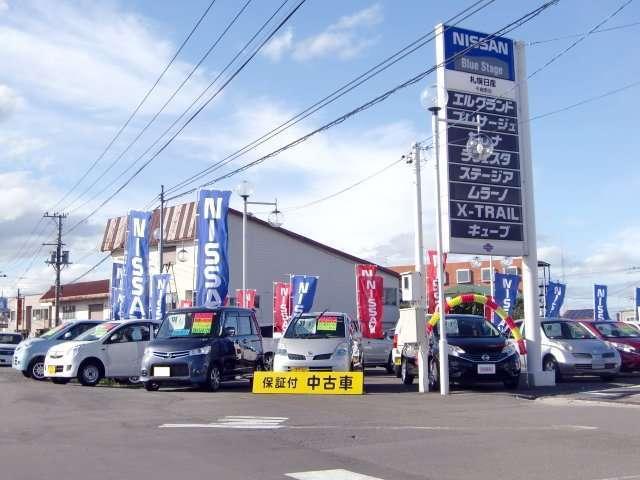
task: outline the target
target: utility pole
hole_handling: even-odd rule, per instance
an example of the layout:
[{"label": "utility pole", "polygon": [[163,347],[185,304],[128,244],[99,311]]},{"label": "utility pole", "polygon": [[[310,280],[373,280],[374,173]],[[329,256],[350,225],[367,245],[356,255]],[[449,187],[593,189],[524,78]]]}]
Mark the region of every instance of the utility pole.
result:
[{"label": "utility pole", "polygon": [[159,273],[162,274],[163,272],[163,255],[164,239],[163,241],[164,233],[164,208],[165,202],[164,189],[164,185],[161,185],[160,201],[159,224],[160,222],[159,229],[158,247],[159,261]]},{"label": "utility pole", "polygon": [[59,325],[60,321],[59,308],[61,289],[60,275],[62,267],[69,265],[69,252],[61,250],[64,245],[62,242],[62,223],[63,219],[67,218],[67,214],[61,213],[56,213],[50,214],[46,212],[43,218],[51,218],[57,220],[57,239],[55,243],[44,244],[42,245],[55,246],[56,250],[51,255],[50,260],[47,260],[45,263],[52,265],[56,273],[55,290],[55,303],[54,326]]}]

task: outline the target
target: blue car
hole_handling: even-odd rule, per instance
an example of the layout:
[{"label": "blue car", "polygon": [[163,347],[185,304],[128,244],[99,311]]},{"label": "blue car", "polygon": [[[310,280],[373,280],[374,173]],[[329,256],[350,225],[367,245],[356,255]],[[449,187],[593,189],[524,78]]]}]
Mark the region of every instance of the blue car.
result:
[{"label": "blue car", "polygon": [[14,369],[21,371],[25,377],[29,377],[38,380],[45,380],[44,362],[47,351],[53,346],[63,342],[69,341],[74,339],[82,333],[103,322],[98,320],[76,320],[64,323],[54,328],[49,330],[39,337],[27,339],[18,344],[14,352],[12,365]]}]

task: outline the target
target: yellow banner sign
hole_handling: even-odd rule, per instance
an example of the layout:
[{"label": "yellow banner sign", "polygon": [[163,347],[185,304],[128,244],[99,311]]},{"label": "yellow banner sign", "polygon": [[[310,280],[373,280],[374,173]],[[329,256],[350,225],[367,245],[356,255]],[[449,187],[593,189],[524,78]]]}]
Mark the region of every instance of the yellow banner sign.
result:
[{"label": "yellow banner sign", "polygon": [[362,372],[310,372],[306,371],[290,372],[277,372],[255,371],[253,385],[253,393],[260,394],[322,394],[345,395],[363,395],[363,385],[364,381]]}]

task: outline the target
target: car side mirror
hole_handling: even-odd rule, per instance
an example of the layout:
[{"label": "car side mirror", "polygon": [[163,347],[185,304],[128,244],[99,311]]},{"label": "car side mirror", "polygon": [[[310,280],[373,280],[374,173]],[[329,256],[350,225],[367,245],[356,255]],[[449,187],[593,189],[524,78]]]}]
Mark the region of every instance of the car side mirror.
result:
[{"label": "car side mirror", "polygon": [[235,327],[225,327],[223,331],[223,336],[226,337],[232,337],[236,335],[236,331]]},{"label": "car side mirror", "polygon": [[66,332],[63,336],[62,338],[65,340],[68,340],[72,338],[72,336],[71,332]]}]

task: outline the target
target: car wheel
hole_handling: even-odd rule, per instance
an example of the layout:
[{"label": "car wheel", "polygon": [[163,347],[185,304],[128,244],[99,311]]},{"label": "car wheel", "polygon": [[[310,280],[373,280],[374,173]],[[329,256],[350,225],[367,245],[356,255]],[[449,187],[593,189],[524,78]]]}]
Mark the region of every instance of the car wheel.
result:
[{"label": "car wheel", "polygon": [[615,374],[604,374],[600,376],[601,380],[609,382],[615,380],[616,376]]},{"label": "car wheel", "polygon": [[390,374],[394,373],[395,368],[394,367],[393,360],[391,354],[390,354],[388,358],[387,364],[385,366],[386,371],[389,375]]},{"label": "car wheel", "polygon": [[505,388],[506,388],[510,390],[513,390],[518,388],[520,379],[518,375],[517,377],[511,378],[503,381]]},{"label": "car wheel", "polygon": [[140,383],[140,377],[138,376],[131,376],[127,378],[126,383],[128,384],[135,385]]},{"label": "car wheel", "polygon": [[70,379],[68,378],[61,378],[55,377],[50,380],[55,384],[64,385],[68,383],[69,383]]},{"label": "car wheel", "polygon": [[401,366],[399,365],[395,365],[394,363],[394,373],[397,378],[401,378]]},{"label": "car wheel", "polygon": [[403,384],[407,385],[411,385],[412,384],[414,379],[414,375],[409,374],[407,361],[403,357],[401,364],[401,377]]},{"label": "car wheel", "polygon": [[543,370],[546,371],[554,372],[555,378],[556,383],[561,380],[561,376],[556,359],[551,355],[549,355],[544,358],[543,363]]},{"label": "car wheel", "polygon": [[160,384],[156,382],[150,381],[146,382],[143,382],[144,388],[148,391],[152,392],[154,391],[158,391],[160,387]]},{"label": "car wheel", "polygon": [[99,366],[93,362],[89,362],[82,365],[79,370],[78,374],[78,378],[80,382],[83,386],[94,386],[98,384],[102,376],[101,370]]},{"label": "car wheel", "polygon": [[45,380],[45,376],[44,359],[43,357],[38,357],[32,361],[29,367],[28,371],[30,377],[36,380],[41,381]]},{"label": "car wheel", "polygon": [[219,367],[214,365],[210,369],[208,373],[207,382],[205,386],[208,391],[214,392],[220,389],[221,383],[221,373]]},{"label": "car wheel", "polygon": [[434,357],[429,358],[429,371],[428,375],[429,389],[430,391],[434,391],[439,389],[439,369],[438,360]]},{"label": "car wheel", "polygon": [[263,364],[265,372],[266,371],[273,371],[273,355],[269,354],[268,354],[264,356],[264,360]]}]

